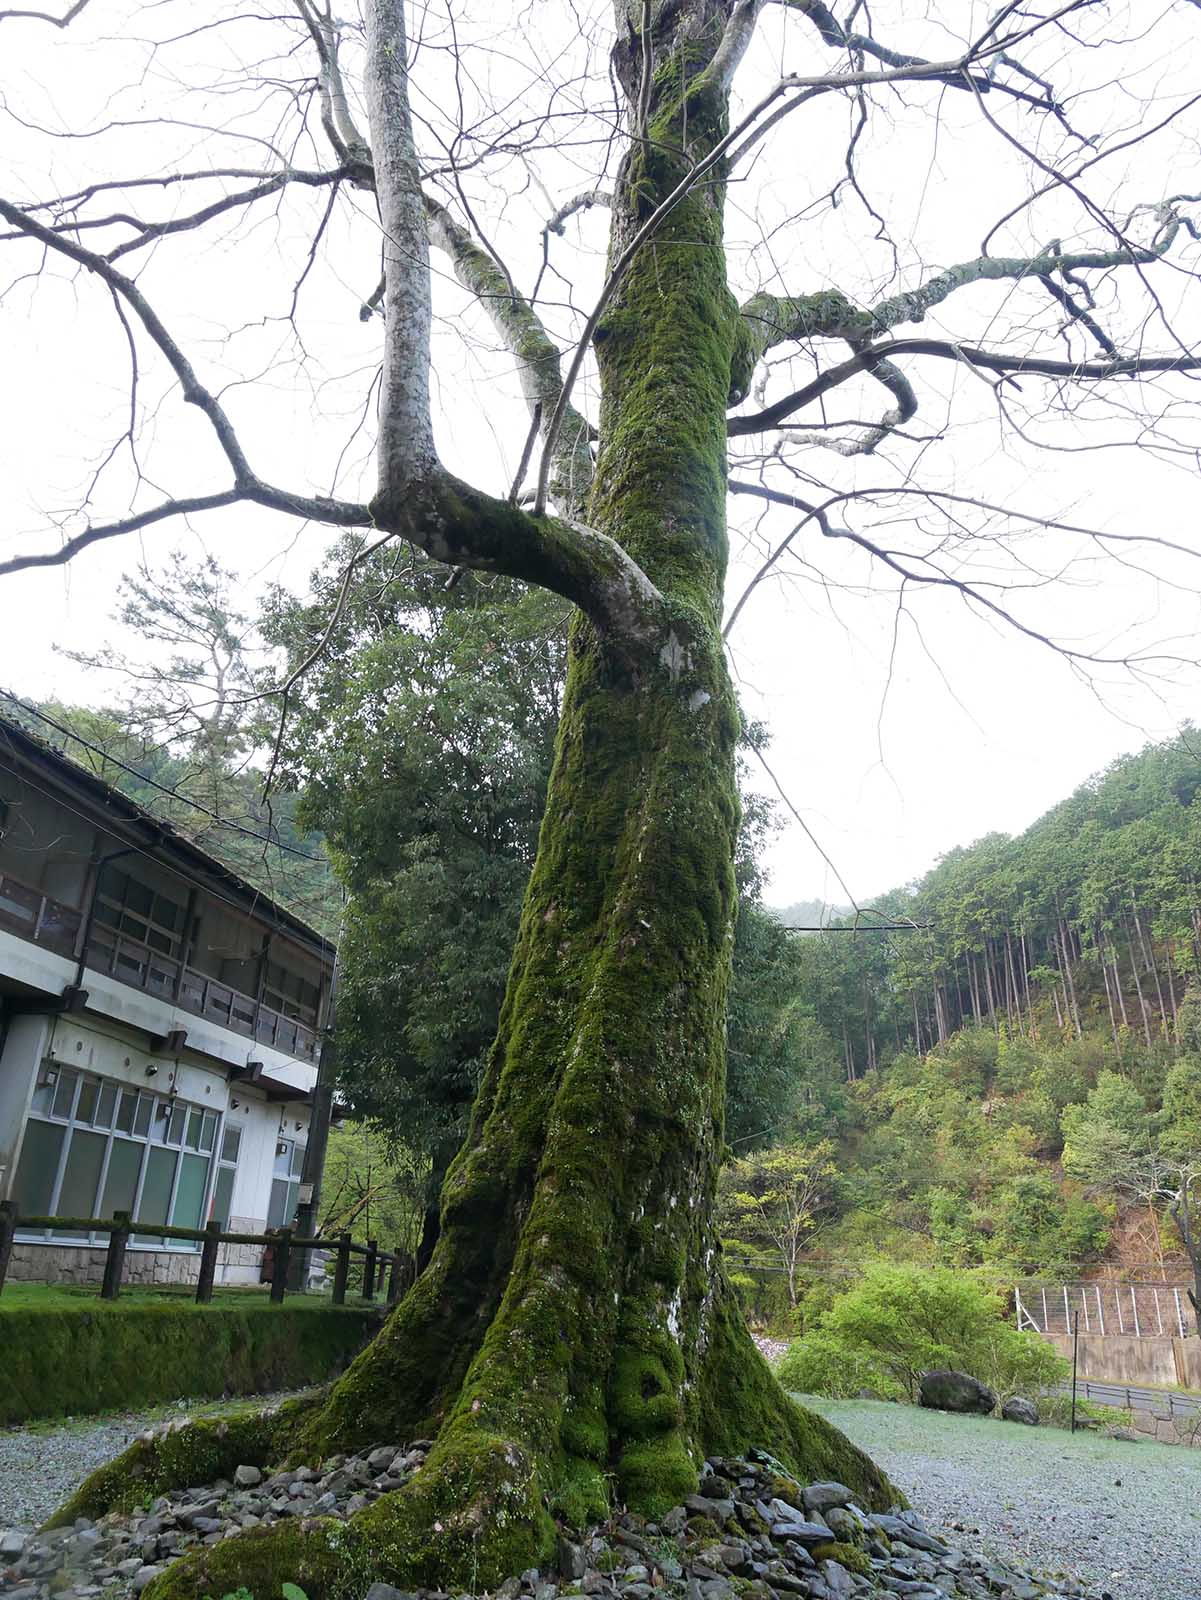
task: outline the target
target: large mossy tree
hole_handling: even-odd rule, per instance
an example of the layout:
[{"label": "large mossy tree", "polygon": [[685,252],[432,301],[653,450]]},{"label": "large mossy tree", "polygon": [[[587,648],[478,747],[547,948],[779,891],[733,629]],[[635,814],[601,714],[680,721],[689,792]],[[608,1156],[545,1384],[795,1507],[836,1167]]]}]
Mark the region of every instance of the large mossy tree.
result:
[{"label": "large mossy tree", "polygon": [[[1068,125],[1052,89],[1021,56],[1089,6],[1005,7],[935,61],[848,30],[815,0],[794,0],[794,45],[818,71],[782,77],[757,105],[731,118],[731,85],[762,18],[759,0],[616,0],[607,120],[621,153],[603,198],[592,188],[558,210],[546,239],[573,209],[604,203],[610,218],[607,278],[569,358],[503,266],[462,185],[482,147],[467,137],[441,152],[415,139],[409,63],[424,59],[407,38],[402,0],[364,0],[362,34],[311,0],[300,0],[278,63],[307,48],[318,121],[334,166],[304,171],[268,137],[265,171],[210,173],[221,199],[145,225],[111,209],[82,226],[97,191],[49,205],[0,201],[11,237],[98,280],[139,348],[153,349],[212,430],[230,486],[162,501],[137,498],[130,516],[74,528],[53,552],[15,556],[5,570],[64,561],[95,542],[179,516],[249,505],[414,545],[440,561],[544,587],[576,606],[554,766],[498,1029],[464,1143],[443,1186],[441,1235],[428,1267],[369,1348],[318,1401],[141,1445],[87,1483],[68,1513],[227,1473],[239,1460],[314,1459],[378,1442],[432,1437],[429,1461],[414,1481],[341,1525],[319,1522],[254,1530],[173,1565],[150,1595],[215,1595],[244,1583],[263,1600],[290,1577],[313,1597],[361,1591],[369,1579],[480,1590],[548,1555],[557,1518],[577,1527],[621,1504],[659,1513],[692,1489],[703,1454],[763,1446],[798,1474],[845,1479],[875,1505],[894,1493],[881,1474],[832,1429],[788,1400],[755,1350],[724,1272],[712,1205],[723,1151],[724,1029],[735,913],[737,713],[723,645],[728,437],[764,431],[843,384],[882,383],[894,403],[880,424],[839,437],[839,456],[870,455],[910,419],[919,397],[897,362],[910,356],[1089,382],[1198,365],[1174,346],[1084,357],[889,336],[974,283],[1054,280],[1056,321],[1068,292],[1057,281],[1126,272],[1138,283],[1190,229],[1185,199],[1162,201],[1142,231],[963,263],[867,305],[831,290],[736,300],[726,279],[727,177],[784,114],[823,96],[900,92],[1001,101],[1034,118]],[[296,185],[377,207],[384,279],[363,314],[383,313],[374,493],[365,503],[278,488],[249,464],[253,427],[170,331],[126,257]],[[451,473],[437,455],[431,407],[431,245],[483,307],[520,373],[540,462],[530,497],[493,495]],[[851,354],[790,395],[728,423],[762,357],[797,345]],[[919,584],[938,568],[860,537],[860,544]],[[959,574],[937,580],[1010,622],[990,589]],[[600,405],[588,418],[575,377],[591,351]],[[790,490],[768,492],[838,537],[825,512]],[[527,124],[517,120],[490,148],[520,152]],[[570,83],[552,88],[538,134],[552,127]],[[256,57],[256,82],[274,85],[273,64]],[[1083,297],[1069,321],[1093,329]]]}]

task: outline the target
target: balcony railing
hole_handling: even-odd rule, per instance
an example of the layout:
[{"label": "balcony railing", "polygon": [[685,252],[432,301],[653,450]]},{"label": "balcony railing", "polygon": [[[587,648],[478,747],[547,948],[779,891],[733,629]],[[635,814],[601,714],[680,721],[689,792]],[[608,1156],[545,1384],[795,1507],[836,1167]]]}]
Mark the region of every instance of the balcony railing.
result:
[{"label": "balcony railing", "polygon": [[87,966],[177,1005],[181,1009],[206,1018],[292,1056],[315,1062],[319,1046],[316,1027],[255,1002],[254,998],[114,930],[95,924],[90,932],[87,954]]},{"label": "balcony railing", "polygon": [[60,954],[70,956],[73,952],[81,921],[81,913],[17,881],[6,873],[0,876],[0,926]]},{"label": "balcony railing", "polygon": [[[106,974],[199,1016],[205,1017],[282,1052],[309,1061],[316,1061],[319,1043],[314,1020],[300,1020],[288,1016],[223,983],[110,928],[97,923],[89,930],[86,967]],[[74,956],[82,919],[82,913],[4,874],[0,876],[0,927],[66,957]]]}]

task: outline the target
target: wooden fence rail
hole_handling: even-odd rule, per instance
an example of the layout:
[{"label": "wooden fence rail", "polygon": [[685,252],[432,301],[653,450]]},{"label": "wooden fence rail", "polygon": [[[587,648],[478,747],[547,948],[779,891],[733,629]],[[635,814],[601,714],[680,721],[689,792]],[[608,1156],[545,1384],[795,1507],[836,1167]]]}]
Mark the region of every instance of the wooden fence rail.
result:
[{"label": "wooden fence rail", "polygon": [[407,1287],[411,1276],[411,1259],[399,1248],[382,1255],[377,1240],[357,1245],[346,1232],[330,1237],[295,1235],[290,1227],[263,1234],[224,1231],[215,1220],[199,1230],[135,1220],[125,1211],[117,1211],[111,1219],[32,1216],[19,1216],[14,1201],[0,1201],[0,1289],[2,1293],[17,1230],[108,1234],[108,1242],[100,1298],[114,1301],[119,1295],[130,1238],[174,1239],[202,1244],[195,1297],[199,1304],[212,1300],[220,1244],[260,1245],[273,1248],[270,1277],[270,1300],[276,1304],[284,1300],[290,1258],[294,1250],[329,1249],[335,1254],[332,1300],[335,1305],[344,1305],[348,1288],[352,1253],[363,1257],[362,1298],[369,1302],[382,1287],[387,1269],[387,1302],[394,1303]]}]

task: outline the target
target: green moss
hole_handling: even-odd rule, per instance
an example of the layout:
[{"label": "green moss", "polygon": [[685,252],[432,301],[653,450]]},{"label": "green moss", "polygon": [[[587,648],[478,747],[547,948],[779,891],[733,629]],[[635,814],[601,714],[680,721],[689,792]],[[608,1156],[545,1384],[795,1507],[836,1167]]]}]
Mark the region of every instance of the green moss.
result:
[{"label": "green moss", "polygon": [[109,1305],[95,1298],[43,1310],[34,1306],[4,1311],[0,1326],[4,1349],[4,1380],[0,1387],[0,1425],[65,1414],[82,1415],[182,1398],[260,1393],[321,1382],[345,1367],[376,1325],[378,1314],[370,1310],[305,1304],[273,1306],[264,1301],[197,1306],[184,1301]]},{"label": "green moss", "polygon": [[195,1550],[174,1562],[143,1591],[148,1600],[202,1600],[205,1596],[228,1595],[243,1587],[257,1600],[278,1600],[284,1582],[298,1585],[310,1600],[338,1600],[355,1592],[355,1555],[363,1575],[367,1571],[360,1554],[346,1540],[342,1524],[324,1519],[298,1523],[294,1521],[250,1529],[232,1539]]},{"label": "green moss", "polygon": [[47,1527],[65,1526],[81,1515],[92,1519],[112,1510],[127,1511],[170,1489],[204,1485],[222,1477],[230,1477],[239,1464],[266,1466],[278,1458],[310,1401],[290,1402],[271,1412],[250,1412],[243,1416],[197,1420],[148,1440],[138,1440],[110,1462],[93,1472],[49,1521]]},{"label": "green moss", "polygon": [[870,1576],[873,1570],[870,1558],[865,1553],[854,1546],[840,1541],[829,1541],[813,1546],[811,1553],[816,1561],[833,1560],[848,1570],[863,1576]]}]

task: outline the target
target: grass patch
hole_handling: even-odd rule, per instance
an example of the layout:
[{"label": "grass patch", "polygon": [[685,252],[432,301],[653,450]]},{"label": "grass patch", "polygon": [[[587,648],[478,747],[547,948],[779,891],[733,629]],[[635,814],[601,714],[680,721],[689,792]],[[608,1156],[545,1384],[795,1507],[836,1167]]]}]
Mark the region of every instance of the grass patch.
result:
[{"label": "grass patch", "polygon": [[345,1367],[375,1330],[382,1308],[363,1304],[336,1307],[321,1298],[297,1295],[278,1307],[256,1291],[219,1291],[210,1305],[198,1306],[187,1293],[160,1289],[131,1290],[114,1303],[85,1290],[22,1284],[0,1294],[0,1341],[3,1345],[4,1382],[0,1383],[0,1426],[65,1415],[87,1415],[185,1398],[253,1394],[320,1383]]},{"label": "grass patch", "polygon": [[[101,1300],[98,1285],[49,1285],[10,1281],[0,1293],[0,1316],[13,1310],[82,1310],[104,1314],[119,1313],[133,1306],[170,1306],[177,1309],[189,1307],[202,1314],[221,1307],[271,1306],[268,1287],[216,1288],[208,1306],[197,1305],[194,1299],[195,1285],[179,1285],[123,1288],[117,1302]],[[328,1296],[295,1294],[287,1297],[281,1308],[289,1312],[301,1310],[336,1310]],[[366,1302],[349,1295],[346,1309],[362,1311],[370,1305],[380,1306],[382,1302]]]}]

